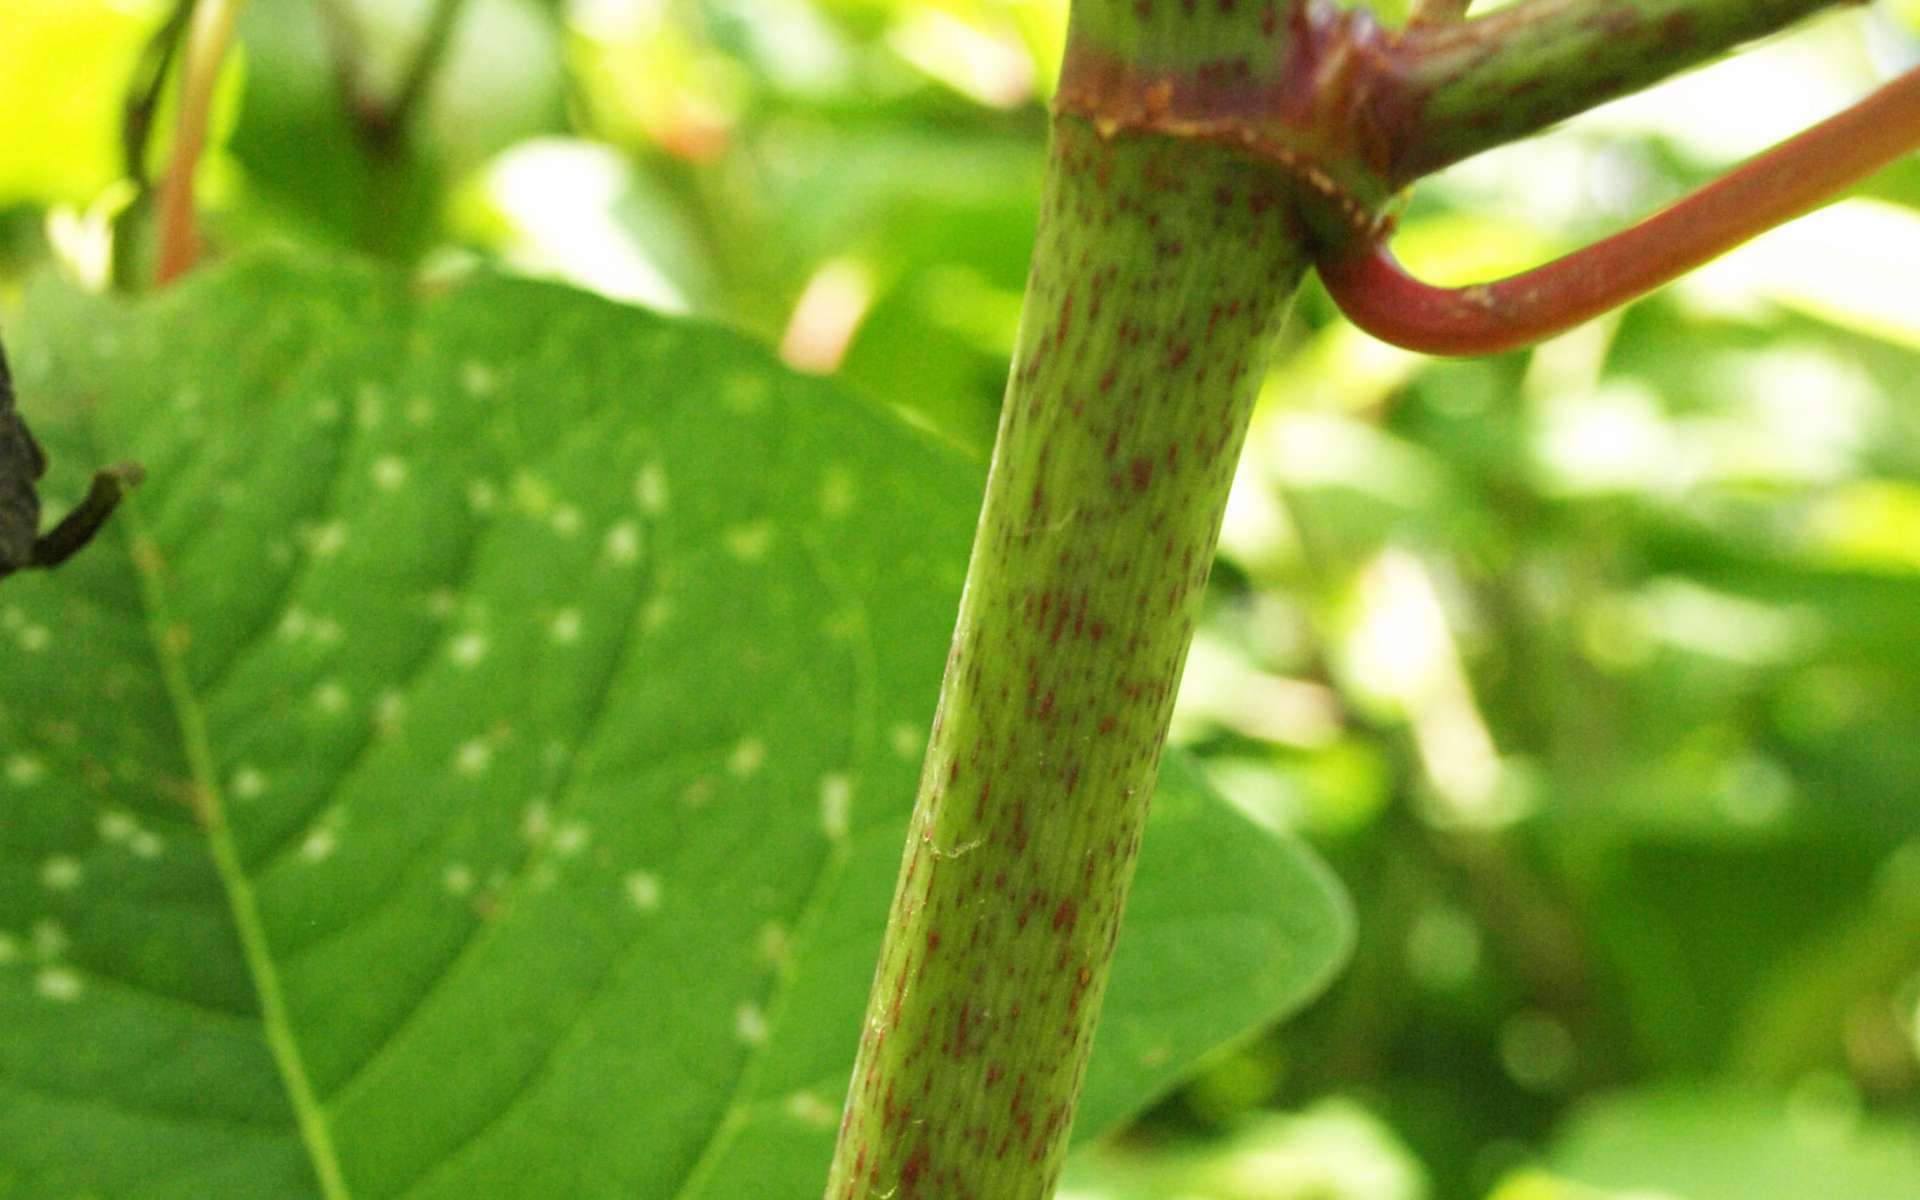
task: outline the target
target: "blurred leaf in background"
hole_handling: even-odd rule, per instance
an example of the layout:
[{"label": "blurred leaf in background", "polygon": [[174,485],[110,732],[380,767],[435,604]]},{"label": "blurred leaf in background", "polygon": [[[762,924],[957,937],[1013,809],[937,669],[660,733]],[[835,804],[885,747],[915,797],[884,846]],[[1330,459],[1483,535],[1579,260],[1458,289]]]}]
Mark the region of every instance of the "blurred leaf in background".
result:
[{"label": "blurred leaf in background", "polygon": [[88,205],[123,172],[119,125],[126,87],[145,44],[164,16],[167,0],[0,0],[0,111],[6,114],[0,145],[0,211],[18,205]]}]

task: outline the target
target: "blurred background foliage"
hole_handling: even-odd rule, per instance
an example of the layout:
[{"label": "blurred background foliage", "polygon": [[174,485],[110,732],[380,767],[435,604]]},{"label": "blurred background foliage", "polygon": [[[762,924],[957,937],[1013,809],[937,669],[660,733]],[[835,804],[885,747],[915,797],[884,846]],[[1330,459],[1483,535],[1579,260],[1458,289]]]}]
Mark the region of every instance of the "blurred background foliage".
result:
[{"label": "blurred background foliage", "polygon": [[[1358,335],[1310,287],[1255,419],[1175,728],[1237,804],[1320,845],[1358,899],[1361,950],[1337,988],[1302,1019],[1225,1054],[1125,1135],[1074,1164],[1063,1197],[1235,1200],[1883,1200],[1920,1195],[1920,219],[1920,159],[1908,158],[1841,204],[1775,233],[1649,301],[1527,353],[1470,362],[1423,360]],[[981,458],[990,445],[1038,209],[1048,93],[1064,38],[1065,0],[253,0],[219,97],[215,150],[199,177],[212,253],[285,239],[442,270],[476,259],[756,331],[802,371],[833,372]],[[1398,246],[1421,273],[1458,282],[1526,265],[1642,213],[1920,60],[1920,4],[1882,0],[1458,168],[1417,189]],[[171,0],[0,0],[0,295],[49,268],[96,286],[138,287],[151,252],[144,180],[166,157],[169,74],[158,70]],[[154,114],[149,145],[124,137],[129,105]]]}]

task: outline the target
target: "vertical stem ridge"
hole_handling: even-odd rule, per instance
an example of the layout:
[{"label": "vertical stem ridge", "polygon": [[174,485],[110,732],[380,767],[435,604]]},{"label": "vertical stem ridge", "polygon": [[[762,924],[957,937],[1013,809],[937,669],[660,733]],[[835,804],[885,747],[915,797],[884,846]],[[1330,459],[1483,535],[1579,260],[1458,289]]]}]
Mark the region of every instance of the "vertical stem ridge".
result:
[{"label": "vertical stem ridge", "polygon": [[1225,150],[1155,137],[1102,137],[1079,117],[1056,118],[1044,207],[1020,335],[969,574],[827,1194],[831,1199],[1041,1200],[1050,1193],[1064,1154],[1170,712],[1241,442],[1267,357],[1306,261],[1288,178]]}]

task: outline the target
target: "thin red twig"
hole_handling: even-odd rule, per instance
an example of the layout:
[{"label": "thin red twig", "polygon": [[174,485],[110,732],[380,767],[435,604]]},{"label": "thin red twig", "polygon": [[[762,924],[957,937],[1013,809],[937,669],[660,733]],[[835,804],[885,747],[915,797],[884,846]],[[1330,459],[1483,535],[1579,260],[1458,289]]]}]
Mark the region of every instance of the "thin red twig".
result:
[{"label": "thin red twig", "polygon": [[1320,274],[1342,310],[1360,327],[1389,343],[1432,354],[1465,356],[1497,353],[1533,344],[1649,292],[1763,232],[1822,205],[1865,176],[1920,146],[1920,68],[1888,83],[1852,107],[1751,160],[1674,205],[1607,239],[1536,269],[1495,282],[1456,288],[1435,287],[1411,277],[1396,261],[1385,241],[1357,242],[1322,258]]},{"label": "thin red twig", "polygon": [[243,0],[204,0],[195,7],[188,30],[174,147],[158,197],[158,260],[155,272],[156,285],[164,286],[191,268],[198,254],[198,238],[195,226],[194,179],[204,149],[216,83]]}]

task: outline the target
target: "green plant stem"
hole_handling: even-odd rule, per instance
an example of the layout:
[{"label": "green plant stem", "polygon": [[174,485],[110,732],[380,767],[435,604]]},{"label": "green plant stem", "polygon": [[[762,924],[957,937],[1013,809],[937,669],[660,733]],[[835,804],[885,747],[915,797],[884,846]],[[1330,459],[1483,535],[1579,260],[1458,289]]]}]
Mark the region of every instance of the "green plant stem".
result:
[{"label": "green plant stem", "polygon": [[1077,117],[1055,122],[1046,200],[1016,357],[967,585],[828,1192],[833,1197],[1033,1198],[1046,1194],[1062,1160],[1170,712],[1245,425],[1277,328],[1307,261],[1287,179],[1225,150],[1130,136],[1105,139]]},{"label": "green plant stem", "polygon": [[1387,34],[1367,15],[1305,0],[1075,0],[1055,119],[1041,227],[981,520],[826,1193],[829,1200],[1045,1200],[1064,1156],[1166,727],[1248,415],[1288,300],[1329,225],[1363,233],[1383,222],[1396,164],[1427,168],[1518,136],[1812,11],[1834,0],[1531,0],[1500,16]]},{"label": "green plant stem", "polygon": [[1699,64],[1741,44],[1786,27],[1814,13],[1859,0],[1526,0],[1469,21],[1412,25],[1386,45],[1383,80],[1367,102],[1370,124],[1384,133],[1389,150],[1379,165],[1389,183],[1397,187],[1482,151],[1524,138],[1564,119]]},{"label": "green plant stem", "polygon": [[244,0],[200,0],[189,20],[174,149],[159,197],[159,256],[155,274],[156,284],[166,284],[190,268],[198,254],[198,240],[195,228],[194,180],[204,147],[215,88]]}]

